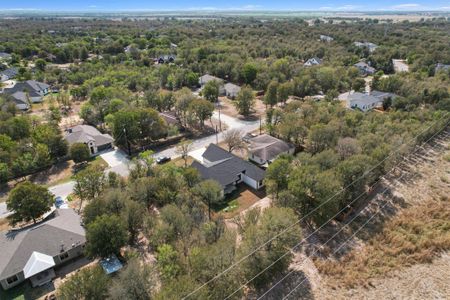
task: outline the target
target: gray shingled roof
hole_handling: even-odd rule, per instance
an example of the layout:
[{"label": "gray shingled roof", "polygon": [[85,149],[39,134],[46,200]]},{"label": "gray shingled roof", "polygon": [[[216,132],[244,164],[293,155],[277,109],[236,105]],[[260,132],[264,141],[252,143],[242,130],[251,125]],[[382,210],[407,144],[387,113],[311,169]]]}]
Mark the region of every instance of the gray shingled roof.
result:
[{"label": "gray shingled roof", "polygon": [[48,255],[53,257],[61,253],[62,244],[65,250],[71,249],[72,245],[78,245],[86,242],[84,229],[81,225],[81,218],[71,209],[56,209],[54,217],[32,226],[20,230],[4,232],[0,233],[0,251],[1,255],[0,264],[0,280],[7,278],[22,271],[28,260],[34,251]]},{"label": "gray shingled roof", "polygon": [[294,147],[294,146],[272,136],[265,134],[250,139],[250,143],[249,152],[257,156],[265,161],[269,161],[275,159],[279,155],[288,151]]},{"label": "gray shingled roof", "polygon": [[94,141],[97,146],[105,145],[114,142],[113,138],[108,134],[103,134],[94,127],[87,125],[77,125],[69,130],[65,137],[65,138],[70,145],[76,143],[87,143],[90,141]]},{"label": "gray shingled roof", "polygon": [[232,83],[226,83],[224,86],[225,90],[229,93],[235,93],[237,94],[241,89],[241,87]]},{"label": "gray shingled roof", "polygon": [[238,180],[238,174],[243,173],[247,176],[257,181],[263,180],[265,175],[265,171],[249,162],[242,159],[230,153],[214,144],[210,144],[202,156],[212,163],[209,165],[204,165],[199,162],[194,161],[191,166],[197,169],[203,179],[211,179],[215,180],[223,187],[224,187]]},{"label": "gray shingled roof", "polygon": [[41,96],[38,92],[48,88],[49,88],[49,85],[45,84],[46,83],[38,82],[33,80],[29,80],[24,82],[19,82],[17,83],[11,88],[4,89],[4,92],[8,94],[14,94],[14,93],[19,91],[21,92],[26,91],[28,92],[30,97],[37,97]]}]

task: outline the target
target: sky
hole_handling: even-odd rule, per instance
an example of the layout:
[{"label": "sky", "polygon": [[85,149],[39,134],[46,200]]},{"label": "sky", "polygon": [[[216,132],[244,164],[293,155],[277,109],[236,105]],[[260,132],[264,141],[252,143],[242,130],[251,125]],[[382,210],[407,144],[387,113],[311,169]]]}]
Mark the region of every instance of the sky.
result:
[{"label": "sky", "polygon": [[257,0],[253,1],[249,0],[177,0],[165,1],[143,0],[43,0],[0,0],[0,11],[15,10],[33,10],[56,11],[114,11],[151,10],[155,11],[168,10],[187,10],[191,11],[224,10],[293,10],[300,11],[304,10],[325,11],[375,11],[379,10],[396,11],[422,11],[427,10],[450,11],[450,0],[431,0],[427,1],[401,0],[314,0]]}]

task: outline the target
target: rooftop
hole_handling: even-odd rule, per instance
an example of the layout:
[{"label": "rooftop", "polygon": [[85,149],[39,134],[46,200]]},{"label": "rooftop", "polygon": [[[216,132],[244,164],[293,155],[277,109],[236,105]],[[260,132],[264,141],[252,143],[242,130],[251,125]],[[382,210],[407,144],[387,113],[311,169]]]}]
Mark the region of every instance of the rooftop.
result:
[{"label": "rooftop", "polygon": [[86,241],[84,228],[81,225],[81,217],[71,209],[57,209],[49,218],[43,221],[25,228],[0,233],[0,251],[1,255],[0,264],[0,280],[9,277],[22,271],[31,273],[42,264],[47,264],[49,260],[46,256],[54,257],[60,253],[69,249]]},{"label": "rooftop", "polygon": [[282,153],[286,152],[293,148],[294,146],[274,137],[267,134],[263,134],[250,139],[250,143],[249,152],[253,154],[266,161],[272,160]]}]

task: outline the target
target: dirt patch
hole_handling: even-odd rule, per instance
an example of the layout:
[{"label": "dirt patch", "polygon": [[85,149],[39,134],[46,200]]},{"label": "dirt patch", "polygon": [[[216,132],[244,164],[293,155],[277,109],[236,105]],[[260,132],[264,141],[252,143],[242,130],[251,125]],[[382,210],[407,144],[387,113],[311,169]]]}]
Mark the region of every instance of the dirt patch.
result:
[{"label": "dirt patch", "polygon": [[250,120],[254,120],[259,119],[260,115],[263,118],[266,110],[266,107],[262,100],[259,97],[255,98],[255,102],[253,106],[251,115],[247,117],[245,117],[241,115],[237,112],[236,108],[233,103],[233,100],[231,100],[226,97],[219,97],[221,114],[222,113],[229,116],[241,119]]},{"label": "dirt patch", "polygon": [[238,215],[256,203],[261,199],[265,197],[264,191],[257,191],[250,188],[244,184],[240,184],[235,192],[230,196],[229,195],[229,200],[226,207],[220,209],[220,214],[222,214],[225,219],[229,219],[234,217]]},{"label": "dirt patch", "polygon": [[61,162],[56,164],[52,166],[47,170],[38,173],[33,175],[29,176],[29,180],[37,184],[45,185],[49,186],[58,184],[63,183],[69,181],[73,173],[73,169],[74,165],[73,161],[69,161]]}]

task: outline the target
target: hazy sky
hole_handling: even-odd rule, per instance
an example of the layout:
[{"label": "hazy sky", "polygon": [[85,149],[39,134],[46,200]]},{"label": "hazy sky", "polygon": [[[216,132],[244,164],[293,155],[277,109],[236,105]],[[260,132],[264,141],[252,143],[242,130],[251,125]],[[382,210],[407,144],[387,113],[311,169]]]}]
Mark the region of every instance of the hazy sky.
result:
[{"label": "hazy sky", "polygon": [[34,9],[45,10],[80,11],[121,10],[333,10],[337,11],[380,10],[402,10],[400,11],[435,10],[450,11],[450,0],[441,0],[419,1],[409,0],[404,1],[398,0],[357,0],[353,1],[349,0],[318,0],[314,1],[308,0],[261,0],[257,1],[235,0],[176,0],[166,1],[144,0],[61,0],[0,0],[0,10],[30,10]]}]

